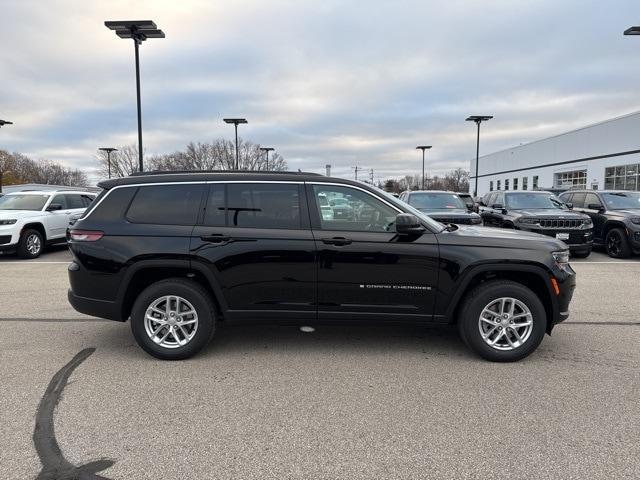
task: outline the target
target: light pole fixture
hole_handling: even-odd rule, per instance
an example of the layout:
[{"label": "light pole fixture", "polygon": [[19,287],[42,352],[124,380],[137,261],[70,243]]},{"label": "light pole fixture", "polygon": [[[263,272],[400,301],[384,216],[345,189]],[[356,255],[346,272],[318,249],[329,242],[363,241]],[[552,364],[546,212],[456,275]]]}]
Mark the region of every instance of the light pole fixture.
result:
[{"label": "light pole fixture", "polygon": [[223,122],[230,124],[234,124],[235,128],[235,143],[236,157],[235,170],[239,170],[239,161],[238,138],[238,124],[246,124],[249,122],[243,118],[225,118]]},{"label": "light pole fixture", "polygon": [[624,35],[640,35],[640,26],[632,26],[630,27],[624,31]]},{"label": "light pole fixture", "polygon": [[133,39],[134,43],[136,78],[137,106],[138,134],[138,142],[139,172],[143,171],[142,121],[141,118],[141,96],[140,79],[139,56],[139,45],[148,38],[165,38],[164,32],[157,28],[156,24],[150,20],[125,20],[123,21],[105,21],[105,26],[111,30],[114,30],[117,36],[124,39]]},{"label": "light pole fixture", "polygon": [[483,121],[487,121],[493,118],[493,116],[474,115],[467,118],[466,117],[466,121],[472,121],[476,123],[477,127],[477,142],[476,155],[475,178],[475,184],[473,196],[477,196],[478,179],[479,151],[480,125]]},{"label": "light pole fixture", "polygon": [[416,149],[418,149],[422,150],[422,185],[421,189],[424,190],[425,188],[425,150],[430,149],[433,147],[429,145],[423,145],[421,146],[417,146]]},{"label": "light pole fixture", "polygon": [[111,176],[111,165],[110,156],[112,152],[117,151],[118,151],[118,149],[110,147],[101,147],[97,150],[103,151],[107,153],[108,167],[108,177],[110,180]]},{"label": "light pole fixture", "polygon": [[260,147],[260,150],[265,152],[266,158],[266,169],[268,172],[269,168],[269,152],[275,150],[273,147]]},{"label": "light pole fixture", "polygon": [[[11,173],[9,171],[5,172],[3,172],[1,169],[0,171],[0,193],[2,193],[2,185],[3,177],[4,173]],[[14,123],[10,121],[0,120],[0,127],[7,125],[11,125]]]}]

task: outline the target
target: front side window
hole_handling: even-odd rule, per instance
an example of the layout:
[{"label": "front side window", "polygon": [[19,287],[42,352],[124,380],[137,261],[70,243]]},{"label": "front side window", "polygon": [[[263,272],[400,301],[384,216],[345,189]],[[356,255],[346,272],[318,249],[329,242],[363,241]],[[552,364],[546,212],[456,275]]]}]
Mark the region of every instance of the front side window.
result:
[{"label": "front side window", "polygon": [[[386,232],[393,231],[395,219],[398,212],[393,208],[370,194],[354,188],[330,185],[314,185],[313,188],[316,206],[320,217],[321,228],[325,230],[360,231],[369,231]],[[321,197],[326,197],[329,206],[323,206]]]},{"label": "front side window", "polygon": [[55,204],[60,205],[62,210],[65,210],[69,208],[67,202],[66,195],[59,194],[59,195],[54,196],[50,204],[51,205]]},{"label": "front side window", "polygon": [[593,206],[598,205],[599,209],[601,205],[601,202],[597,195],[592,193],[587,193],[584,202],[585,208],[591,208],[588,206],[592,205]]},{"label": "front side window", "polygon": [[66,194],[65,196],[68,210],[69,209],[78,209],[85,208],[85,204],[83,200],[81,195],[77,194]]},{"label": "front side window", "polygon": [[126,218],[133,223],[168,225],[195,225],[197,219],[203,188],[203,184],[184,184],[145,186],[139,187],[126,214]]},{"label": "front side window", "polygon": [[227,184],[227,206],[226,217],[227,225],[231,227],[281,229],[301,229],[301,221],[300,188],[297,184],[232,184]]},{"label": "front side window", "polygon": [[0,197],[0,210],[18,210],[41,211],[49,197],[48,195],[29,195],[11,194]]}]

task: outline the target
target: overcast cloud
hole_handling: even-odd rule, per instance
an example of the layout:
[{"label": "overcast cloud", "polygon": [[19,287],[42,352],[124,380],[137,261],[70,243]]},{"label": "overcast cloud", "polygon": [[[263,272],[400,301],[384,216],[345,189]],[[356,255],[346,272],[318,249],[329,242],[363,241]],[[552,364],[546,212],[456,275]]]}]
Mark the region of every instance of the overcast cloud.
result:
[{"label": "overcast cloud", "polygon": [[102,25],[105,20],[152,19],[166,32],[166,39],[150,40],[141,45],[144,141],[146,154],[167,153],[183,147],[187,142],[234,136],[232,128],[221,121],[224,116],[245,116],[250,122],[240,130],[242,138],[277,148],[293,169],[322,172],[329,162],[335,175],[352,177],[352,166],[375,170],[376,179],[418,172],[421,157],[415,145],[433,144],[428,156],[428,172],[437,173],[460,166],[466,168],[475,153],[475,127],[464,120],[469,114],[490,114],[496,117],[483,126],[481,152],[488,153],[640,109],[640,39],[621,35],[626,27],[640,23],[640,4],[636,1],[537,0],[357,1],[241,1],[176,0],[172,1],[1,0],[0,21],[3,42],[0,51],[0,117],[16,124],[0,129],[0,148],[59,161],[94,175],[96,148],[136,142],[135,86],[132,42],[119,39]]}]

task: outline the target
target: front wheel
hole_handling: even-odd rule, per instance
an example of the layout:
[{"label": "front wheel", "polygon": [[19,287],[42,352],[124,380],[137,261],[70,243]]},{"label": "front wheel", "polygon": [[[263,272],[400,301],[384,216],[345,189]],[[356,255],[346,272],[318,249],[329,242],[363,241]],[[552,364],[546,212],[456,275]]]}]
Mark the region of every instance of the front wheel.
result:
[{"label": "front wheel", "polygon": [[43,251],[44,245],[44,240],[42,235],[38,230],[32,229],[27,229],[22,232],[18,246],[18,254],[21,258],[32,259],[39,257]]},{"label": "front wheel", "polygon": [[520,283],[503,280],[496,280],[481,284],[469,293],[465,299],[458,316],[458,328],[461,337],[468,347],[485,359],[498,362],[512,362],[524,358],[533,352],[541,342],[545,334],[547,322],[544,306],[536,294]]},{"label": "front wheel", "polygon": [[208,344],[215,330],[215,309],[210,294],[200,285],[192,281],[177,278],[160,281],[146,288],[135,301],[131,314],[131,327],[134,337],[141,348],[154,357],[165,360],[179,360],[189,358],[197,353]]},{"label": "front wheel", "polygon": [[628,258],[631,254],[631,249],[624,229],[620,228],[613,228],[607,233],[605,245],[607,254],[613,258]]}]

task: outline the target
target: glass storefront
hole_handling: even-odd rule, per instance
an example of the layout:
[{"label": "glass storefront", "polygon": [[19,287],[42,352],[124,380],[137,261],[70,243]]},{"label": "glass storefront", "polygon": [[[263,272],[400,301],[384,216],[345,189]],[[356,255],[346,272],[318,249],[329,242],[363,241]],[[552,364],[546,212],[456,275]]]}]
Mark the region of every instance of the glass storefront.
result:
[{"label": "glass storefront", "polygon": [[622,166],[608,167],[605,170],[605,189],[612,190],[632,190],[636,191],[640,190],[640,181],[639,176],[640,168],[640,164],[631,164]]},{"label": "glass storefront", "polygon": [[567,187],[577,189],[585,189],[587,181],[587,170],[578,170],[576,171],[563,172],[554,174],[554,187]]}]

